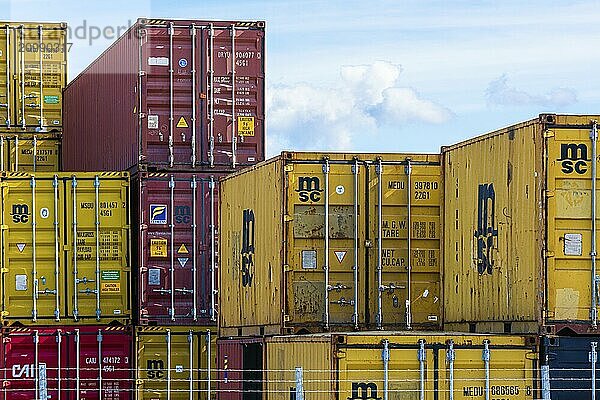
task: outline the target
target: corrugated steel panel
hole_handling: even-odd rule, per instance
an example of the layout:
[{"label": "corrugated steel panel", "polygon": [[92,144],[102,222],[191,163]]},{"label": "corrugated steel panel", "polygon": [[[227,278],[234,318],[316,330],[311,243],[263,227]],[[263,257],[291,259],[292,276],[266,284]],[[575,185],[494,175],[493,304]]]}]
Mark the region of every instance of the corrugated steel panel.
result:
[{"label": "corrugated steel panel", "polygon": [[[439,328],[441,321],[440,283],[442,180],[439,156],[411,154],[367,154],[283,153],[280,157],[222,180],[221,332],[227,334],[243,328],[244,335],[291,331],[309,331],[397,327]],[[270,190],[255,190],[263,186]]]},{"label": "corrugated steel panel", "polygon": [[67,29],[65,23],[38,23],[0,22],[0,125],[17,132],[23,130],[36,129],[40,131],[60,131],[62,127],[62,93],[67,81]]},{"label": "corrugated steel panel", "polygon": [[221,174],[201,173],[142,173],[134,176],[134,187],[136,231],[135,236],[137,280],[138,323],[145,325],[216,325],[217,294],[218,214],[219,187],[218,179]]},{"label": "corrugated steel panel", "polygon": [[411,399],[468,399],[488,396],[492,399],[534,399],[537,393],[536,356],[536,342],[535,337],[475,335],[449,333],[441,334],[418,332],[386,332],[366,333],[310,335],[267,338],[267,400],[295,398],[296,368],[301,367],[303,371],[303,386],[306,394],[313,398],[326,400],[334,397],[342,399],[382,398]]},{"label": "corrugated steel panel", "polygon": [[577,332],[594,331],[591,321],[592,310],[591,209],[591,167],[592,143],[590,139],[592,123],[599,116],[569,116],[549,114],[443,149],[447,194],[445,198],[445,224],[446,228],[444,270],[446,322],[448,328],[469,329],[484,332],[537,332],[542,329],[569,329]]},{"label": "corrugated steel panel", "polygon": [[2,190],[2,217],[3,233],[1,237],[2,249],[2,319],[5,324],[55,324],[74,323],[95,324],[116,321],[125,322],[131,320],[130,287],[129,175],[125,173],[84,173],[70,174],[42,173],[4,173],[0,179]]},{"label": "corrugated steel panel", "polygon": [[[264,160],[265,155],[264,92],[265,63],[264,22],[209,21],[191,20],[159,20],[155,23],[141,19],[65,88],[65,97],[65,170],[133,169],[147,171],[215,169],[230,170]],[[87,143],[94,143],[105,150],[101,156]],[[86,96],[89,92],[100,93],[96,96]]]},{"label": "corrugated steel panel", "polygon": [[65,327],[61,328],[15,328],[5,329],[3,333],[3,348],[2,369],[3,389],[0,394],[2,400],[52,399],[128,400],[133,398],[132,385],[132,338],[130,330],[123,327]]},{"label": "corrugated steel panel", "polygon": [[60,170],[61,139],[60,135],[52,134],[28,133],[21,133],[17,134],[0,132],[0,168],[2,171],[19,172],[23,171],[40,172],[55,172]]},{"label": "corrugated steel panel", "polygon": [[140,327],[136,328],[135,346],[137,358],[136,363],[136,398],[140,400],[184,400],[214,399],[216,386],[216,335],[212,328],[195,327]]},{"label": "corrugated steel panel", "polygon": [[217,340],[218,356],[218,398],[221,400],[259,400],[263,399],[265,362],[264,357],[264,338],[222,338]]}]

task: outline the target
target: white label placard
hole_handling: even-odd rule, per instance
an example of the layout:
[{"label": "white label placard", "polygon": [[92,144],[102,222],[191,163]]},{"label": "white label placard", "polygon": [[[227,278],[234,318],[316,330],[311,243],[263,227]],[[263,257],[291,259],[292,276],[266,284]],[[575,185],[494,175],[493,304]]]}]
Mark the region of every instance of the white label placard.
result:
[{"label": "white label placard", "polygon": [[582,256],[582,234],[565,234],[564,239],[564,254],[571,256]]}]

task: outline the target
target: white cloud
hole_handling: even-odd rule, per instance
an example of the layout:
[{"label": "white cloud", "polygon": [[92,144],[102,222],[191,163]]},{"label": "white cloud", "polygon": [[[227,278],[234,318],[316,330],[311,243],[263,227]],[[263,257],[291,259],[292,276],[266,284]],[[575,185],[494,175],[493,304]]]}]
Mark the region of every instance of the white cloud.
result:
[{"label": "white cloud", "polygon": [[570,105],[577,102],[577,96],[575,90],[568,88],[555,88],[544,94],[532,94],[517,89],[509,84],[507,75],[505,73],[497,79],[489,83],[488,87],[486,91],[486,96],[490,104],[505,106],[518,105],[536,105],[552,107],[557,107]]},{"label": "white cloud", "polygon": [[354,138],[377,137],[380,126],[403,124],[411,122],[442,123],[451,117],[449,110],[431,101],[421,98],[414,89],[399,86],[399,78],[402,70],[400,66],[387,62],[380,61],[369,65],[343,66],[340,71],[341,79],[336,87],[325,88],[303,83],[292,85],[273,85],[268,88],[267,105],[268,131],[268,153],[272,155],[284,149],[305,150],[352,150]]}]

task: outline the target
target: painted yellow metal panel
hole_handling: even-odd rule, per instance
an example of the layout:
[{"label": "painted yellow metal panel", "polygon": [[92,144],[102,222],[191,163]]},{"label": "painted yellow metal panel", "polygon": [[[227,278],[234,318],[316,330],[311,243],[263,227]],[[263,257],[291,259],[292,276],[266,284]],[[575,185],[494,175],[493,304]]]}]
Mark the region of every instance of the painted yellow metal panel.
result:
[{"label": "painted yellow metal panel", "polygon": [[59,135],[51,134],[4,134],[0,133],[0,170],[5,171],[18,172],[22,171],[41,172],[54,172],[60,170],[60,159],[61,141]]},{"label": "painted yellow metal panel", "polygon": [[4,173],[0,180],[2,191],[2,318],[5,325],[19,322],[25,324],[57,324],[72,323],[95,324],[129,320],[131,316],[130,294],[129,177],[127,173],[41,173]]},{"label": "painted yellow metal panel", "polygon": [[[136,331],[135,343],[136,355],[136,390],[138,399],[149,400],[165,399],[174,400],[183,400],[216,399],[217,358],[216,343],[216,333],[209,328],[196,327],[138,327]],[[211,392],[209,398],[209,380]]]},{"label": "painted yellow metal panel", "polygon": [[0,22],[0,37],[2,53],[0,57],[0,72],[3,76],[0,80],[0,95],[5,105],[0,113],[0,124],[9,127],[38,127],[44,130],[60,130],[62,126],[62,90],[67,84],[67,36],[66,23],[28,23]]},{"label": "painted yellow metal panel", "polygon": [[468,323],[474,324],[477,331],[537,333],[545,325],[555,325],[557,330],[567,326],[576,331],[589,331],[591,299],[591,174],[590,170],[591,148],[590,133],[593,120],[598,120],[599,116],[573,116],[545,114],[538,118],[478,137],[442,150],[446,187],[445,208],[444,301],[446,328],[466,328]]}]

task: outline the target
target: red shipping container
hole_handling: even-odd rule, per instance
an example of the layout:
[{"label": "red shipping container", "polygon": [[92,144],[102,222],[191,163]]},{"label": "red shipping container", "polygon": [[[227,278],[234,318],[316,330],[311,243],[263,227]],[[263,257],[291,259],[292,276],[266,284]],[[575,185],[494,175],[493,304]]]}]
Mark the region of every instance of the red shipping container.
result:
[{"label": "red shipping container", "polygon": [[216,272],[218,233],[218,178],[225,174],[189,173],[141,173],[132,178],[134,218],[140,224],[133,236],[137,254],[133,264],[137,267],[137,285],[138,323],[142,325],[216,325]]},{"label": "red shipping container", "polygon": [[218,368],[219,373],[218,380],[218,396],[219,400],[259,400],[263,398],[262,393],[264,389],[262,385],[263,379],[263,371],[265,370],[264,353],[264,338],[252,337],[244,338],[223,338],[217,340]]},{"label": "red shipping container", "polygon": [[2,400],[48,399],[123,400],[132,399],[132,361],[131,357],[132,337],[130,330],[124,327],[73,327],[51,328],[10,328],[3,331],[2,359],[3,383]]},{"label": "red shipping container", "polygon": [[264,113],[265,59],[264,22],[255,22],[139,19],[126,33],[68,85],[64,93],[64,108],[63,167],[65,171],[127,170],[142,171],[233,169],[264,160]]}]

